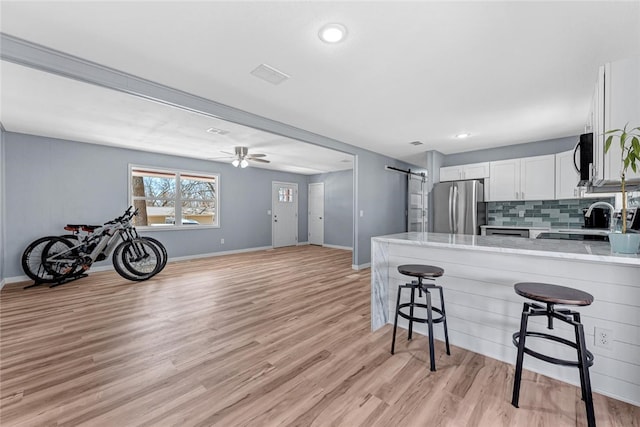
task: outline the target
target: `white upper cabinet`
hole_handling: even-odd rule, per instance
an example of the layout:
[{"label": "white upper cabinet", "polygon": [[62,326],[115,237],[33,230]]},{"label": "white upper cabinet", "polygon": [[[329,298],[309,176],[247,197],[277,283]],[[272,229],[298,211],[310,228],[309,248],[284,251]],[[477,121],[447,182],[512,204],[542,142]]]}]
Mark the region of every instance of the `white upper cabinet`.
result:
[{"label": "white upper cabinet", "polygon": [[480,179],[487,178],[490,176],[489,171],[489,162],[480,163],[445,167],[440,168],[440,182],[461,180]]},{"label": "white upper cabinet", "polygon": [[509,160],[490,162],[489,195],[488,201],[495,201],[518,200],[520,189],[520,159],[513,159]]},{"label": "white upper cabinet", "polygon": [[580,179],[580,175],[576,170],[574,166],[574,150],[555,154],[555,199],[569,199],[580,198],[581,192],[577,185]]},{"label": "white upper cabinet", "polygon": [[[629,127],[640,126],[640,55],[635,57],[609,63],[600,67],[594,95],[591,114],[593,123],[594,141],[594,163],[592,181],[595,186],[620,181],[621,167],[620,163],[621,151],[619,145],[614,141],[609,152],[605,156],[604,149],[604,143],[607,137],[602,134],[607,130],[623,128],[628,122]],[[629,169],[627,176],[628,180],[640,180],[640,172],[634,173]]]},{"label": "white upper cabinet", "polygon": [[555,155],[545,155],[518,159],[490,162],[489,201],[526,200],[544,200],[555,199]]}]

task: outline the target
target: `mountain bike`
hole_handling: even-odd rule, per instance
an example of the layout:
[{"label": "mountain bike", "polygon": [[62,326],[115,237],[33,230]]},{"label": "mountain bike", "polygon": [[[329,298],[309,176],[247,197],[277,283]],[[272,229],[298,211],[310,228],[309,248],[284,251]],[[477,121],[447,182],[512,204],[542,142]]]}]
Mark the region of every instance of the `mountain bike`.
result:
[{"label": "mountain bike", "polygon": [[86,276],[86,271],[90,269],[94,262],[104,260],[112,254],[112,261],[115,269],[124,278],[135,281],[147,280],[162,270],[167,263],[167,251],[157,239],[139,236],[131,220],[138,214],[129,207],[123,215],[102,225],[68,224],[64,229],[74,234],[61,236],[49,236],[38,239],[30,244],[24,252],[22,258],[22,267],[26,274],[35,281],[33,286],[45,283],[52,283],[52,287]]}]

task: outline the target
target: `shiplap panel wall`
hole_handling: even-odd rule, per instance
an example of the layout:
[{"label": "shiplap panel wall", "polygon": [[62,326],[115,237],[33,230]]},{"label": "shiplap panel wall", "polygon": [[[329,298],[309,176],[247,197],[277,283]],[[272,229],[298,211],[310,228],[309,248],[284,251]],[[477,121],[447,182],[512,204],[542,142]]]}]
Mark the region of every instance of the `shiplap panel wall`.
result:
[{"label": "shiplap panel wall", "polygon": [[[524,300],[514,292],[513,285],[520,281],[535,281],[558,284],[581,289],[592,294],[596,300],[591,306],[578,308],[584,325],[588,349],[595,355],[595,362],[590,371],[594,391],[640,406],[640,271],[638,267],[543,257],[465,250],[461,248],[439,248],[385,243],[387,252],[388,302],[388,322],[393,322],[398,285],[406,283],[408,279],[397,272],[397,265],[411,263],[423,263],[437,265],[445,269],[445,275],[437,281],[444,287],[450,343],[513,364],[517,351],[512,343],[512,334],[519,329],[520,317]],[[548,364],[526,355],[524,368],[579,386],[578,369]],[[527,346],[541,352],[563,358],[575,359],[575,351],[559,344],[530,338]],[[594,330],[595,326],[613,330],[613,345],[611,351],[594,345]],[[555,322],[554,333],[569,339],[574,340],[573,328],[561,322]],[[546,317],[530,318],[530,330],[546,331]],[[435,325],[434,338],[444,340],[442,325]],[[414,324],[414,330],[426,335],[426,324]],[[408,301],[410,292],[405,292],[402,303]],[[433,294],[434,304],[439,305],[438,294]],[[406,328],[407,322],[401,318],[399,325]]]}]

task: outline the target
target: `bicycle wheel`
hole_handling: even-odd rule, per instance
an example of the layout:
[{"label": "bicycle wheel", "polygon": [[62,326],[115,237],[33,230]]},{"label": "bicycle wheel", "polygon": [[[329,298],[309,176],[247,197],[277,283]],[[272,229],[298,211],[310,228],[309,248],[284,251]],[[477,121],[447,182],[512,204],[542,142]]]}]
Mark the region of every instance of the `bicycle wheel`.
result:
[{"label": "bicycle wheel", "polygon": [[[66,236],[54,238],[49,240],[42,253],[42,265],[49,274],[56,277],[56,281],[60,281],[74,276],[81,273],[87,269],[79,256],[77,249],[73,249],[77,243],[77,239],[70,238]],[[50,259],[56,255],[60,255],[53,260]]]},{"label": "bicycle wheel", "polygon": [[119,244],[113,252],[112,259],[114,267],[118,273],[124,278],[134,281],[141,281],[146,280],[157,274],[161,265],[161,255],[157,248],[151,243],[143,239],[135,239],[125,241]]},{"label": "bicycle wheel", "polygon": [[[38,239],[32,242],[25,250],[22,255],[21,260],[22,268],[26,275],[36,282],[41,283],[50,283],[55,282],[61,279],[61,275],[47,269],[43,263],[43,256],[47,255],[46,249],[48,245],[55,241],[64,240],[56,236],[46,236]],[[62,243],[67,249],[74,246],[67,241],[65,241],[67,244]]]},{"label": "bicycle wheel", "polygon": [[149,237],[143,236],[139,238],[146,240],[154,245],[159,252],[161,257],[161,259],[158,271],[154,274],[156,274],[163,270],[166,265],[168,258],[168,254],[166,249],[162,243],[156,239]]}]

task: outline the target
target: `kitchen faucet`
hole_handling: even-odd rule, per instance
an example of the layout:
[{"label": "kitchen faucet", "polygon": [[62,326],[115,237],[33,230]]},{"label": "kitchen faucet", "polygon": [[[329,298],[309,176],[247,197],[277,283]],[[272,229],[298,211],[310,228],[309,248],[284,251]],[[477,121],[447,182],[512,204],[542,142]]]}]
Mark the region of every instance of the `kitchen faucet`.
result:
[{"label": "kitchen faucet", "polygon": [[607,207],[609,208],[611,212],[609,222],[609,228],[612,232],[614,227],[615,208],[614,206],[607,202],[602,201],[598,201],[590,205],[585,214],[585,217],[590,217],[593,209],[594,207],[603,206]]}]

